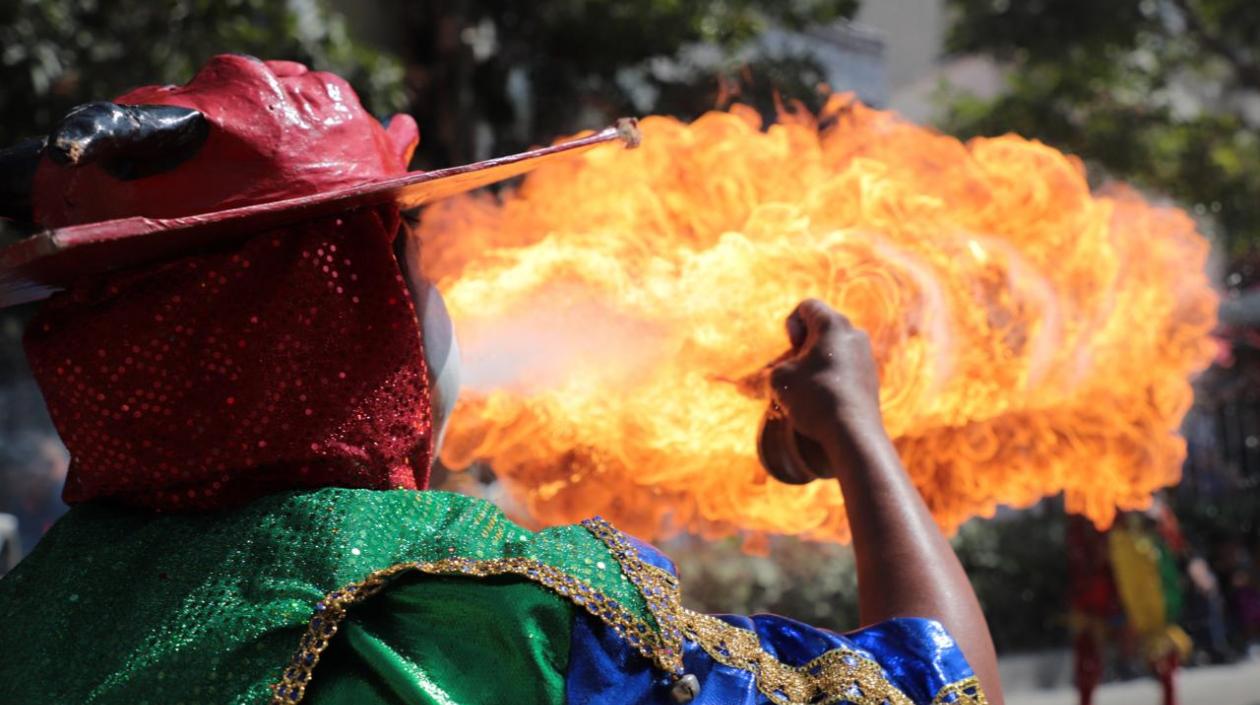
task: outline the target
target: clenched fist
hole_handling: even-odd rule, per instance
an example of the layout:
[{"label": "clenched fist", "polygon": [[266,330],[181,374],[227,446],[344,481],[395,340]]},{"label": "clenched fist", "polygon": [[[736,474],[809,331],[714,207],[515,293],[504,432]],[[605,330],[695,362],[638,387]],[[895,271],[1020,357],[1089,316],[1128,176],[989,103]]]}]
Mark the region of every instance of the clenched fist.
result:
[{"label": "clenched fist", "polygon": [[879,382],[876,366],[867,334],[855,327],[844,317],[819,300],[809,299],[801,303],[787,319],[788,335],[793,348],[792,354],[771,371],[770,379],[774,401],[797,433],[817,443],[825,453],[829,468],[810,467],[815,474],[834,475],[843,470],[844,458],[865,439],[885,437],[879,405]]}]

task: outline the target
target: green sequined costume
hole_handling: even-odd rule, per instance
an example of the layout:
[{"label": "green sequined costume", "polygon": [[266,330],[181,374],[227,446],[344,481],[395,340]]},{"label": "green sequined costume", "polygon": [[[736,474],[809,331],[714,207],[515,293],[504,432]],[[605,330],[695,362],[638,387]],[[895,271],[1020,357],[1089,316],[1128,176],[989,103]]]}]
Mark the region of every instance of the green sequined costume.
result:
[{"label": "green sequined costume", "polygon": [[0,704],[175,705],[270,703],[325,705],[487,705],[506,702],[545,705],[613,705],[691,702],[695,705],[777,705],[851,703],[858,705],[979,705],[985,698],[957,646],[939,624],[928,620],[893,620],[842,636],[771,615],[713,617],[683,608],[674,571],[664,556],[598,520],[531,533],[507,520],[497,508],[482,500],[436,491],[328,489],[274,494],[227,513],[168,515],[90,503],[74,507],[0,586]]},{"label": "green sequined costume", "polygon": [[[367,692],[384,702],[431,703],[506,702],[498,697],[516,693],[525,702],[561,702],[573,603],[540,586],[528,571],[549,571],[584,582],[645,623],[651,619],[637,590],[624,578],[605,544],[581,527],[562,527],[531,534],[509,521],[491,504],[451,493],[328,489],[270,496],[232,513],[197,516],[158,515],[86,504],[73,509],[53,529],[32,555],[0,583],[1,703],[130,703],[136,705],[267,702],[303,641],[312,621],[312,605],[327,605],[326,596],[390,567],[414,565],[386,595],[367,604],[321,665],[321,677],[308,702],[326,704],[360,702]],[[427,633],[399,639],[387,634],[391,620],[375,618],[395,610],[410,610],[424,617]],[[482,571],[501,576],[479,582],[465,578],[420,578],[424,571],[450,576]],[[354,661],[374,652],[375,675],[367,677]],[[448,689],[476,688],[478,699]],[[409,671],[420,678],[391,677]]]}]

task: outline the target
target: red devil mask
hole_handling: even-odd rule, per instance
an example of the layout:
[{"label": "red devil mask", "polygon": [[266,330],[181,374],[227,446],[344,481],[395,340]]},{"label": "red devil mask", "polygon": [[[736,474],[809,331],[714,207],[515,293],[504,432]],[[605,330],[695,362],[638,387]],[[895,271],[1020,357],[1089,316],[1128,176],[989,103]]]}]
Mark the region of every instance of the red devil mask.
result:
[{"label": "red devil mask", "polygon": [[[246,242],[148,267],[81,280],[45,304],[26,334],[26,351],[55,423],[72,457],[64,498],[69,503],[106,499],[162,510],[214,509],[278,490],[327,486],[362,488],[423,488],[427,482],[432,443],[428,378],[414,308],[392,250],[400,219],[395,206],[380,206],[261,233]],[[307,194],[403,173],[419,137],[413,120],[396,116],[386,129],[365,112],[344,80],[294,64],[223,55],[210,61],[188,85],[140,88],[116,99],[116,104],[182,106],[200,111],[208,126],[193,157],[153,174],[104,163],[70,167],[45,156],[39,165],[31,200],[36,221],[49,227],[127,216],[174,217]]]}]

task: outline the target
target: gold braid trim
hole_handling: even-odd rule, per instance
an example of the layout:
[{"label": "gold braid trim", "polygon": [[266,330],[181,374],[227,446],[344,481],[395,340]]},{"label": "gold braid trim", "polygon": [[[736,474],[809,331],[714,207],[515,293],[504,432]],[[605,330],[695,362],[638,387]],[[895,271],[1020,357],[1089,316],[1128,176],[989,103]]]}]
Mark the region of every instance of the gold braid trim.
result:
[{"label": "gold braid trim", "polygon": [[841,648],[828,651],[802,666],[794,667],[786,665],[761,648],[759,637],[755,632],[733,626],[716,617],[684,610],[684,629],[689,637],[717,662],[753,673],[759,691],[777,705],[794,705],[804,703],[815,705],[843,702],[858,705],[914,705],[908,697],[888,681],[878,663],[852,650]]},{"label": "gold braid trim", "polygon": [[721,619],[682,608],[678,580],[669,573],[642,560],[638,552],[622,534],[599,517],[583,522],[584,526],[604,542],[621,564],[624,573],[640,589],[659,628],[661,640],[656,660],[667,662],[675,676],[682,673],[682,648],[684,638],[694,642],[717,662],[752,673],[759,691],[777,705],[825,705],[842,702],[858,705],[914,705],[910,698],[888,681],[880,665],[859,652],[842,648],[831,650],[800,667],[786,665],[761,648],[759,636],[755,632],[730,625]]},{"label": "gold braid trim", "polygon": [[[762,648],[757,633],[731,625],[720,619],[682,608],[677,577],[644,561],[625,536],[599,517],[582,524],[608,546],[626,576],[640,591],[656,624],[650,625],[633,612],[580,579],[535,559],[515,558],[480,560],[452,558],[429,562],[403,562],[369,574],[366,578],[331,592],[319,603],[281,680],[273,686],[272,705],[294,705],[301,702],[321,655],[347,616],[349,608],[379,593],[393,579],[406,572],[481,577],[512,574],[527,578],[559,594],[611,627],[629,644],[658,667],[676,677],[683,675],[682,657],[684,638],[693,641],[717,662],[752,673],[759,691],[777,705],[829,705],[840,701],[857,705],[914,705],[910,699],[887,680],[880,665],[859,652],[842,648],[828,651],[801,667],[787,666]],[[932,705],[988,705],[976,679],[970,678],[946,686],[937,695]]]},{"label": "gold braid trim", "polygon": [[677,578],[668,572],[645,563],[623,534],[602,518],[596,517],[582,522],[584,527],[603,542],[620,565],[623,573],[639,589],[656,624],[657,630],[654,634],[653,659],[660,668],[676,676],[682,676],[683,634],[681,620],[680,589]]},{"label": "gold braid trim", "polygon": [[944,686],[933,699],[932,705],[988,705],[987,699],[981,688],[977,678],[973,676]]},{"label": "gold braid trim", "polygon": [[299,642],[299,648],[286,668],[280,681],[272,686],[272,705],[292,705],[300,703],[322,654],[346,617],[349,608],[377,594],[395,577],[412,571],[433,575],[455,575],[479,577],[502,575],[518,575],[537,583],[566,598],[612,628],[626,641],[647,658],[656,660],[659,638],[653,627],[627,608],[585,582],[554,567],[533,559],[515,558],[481,560],[449,558],[431,562],[404,562],[371,573],[364,579],[331,592],[315,606],[314,614]]}]

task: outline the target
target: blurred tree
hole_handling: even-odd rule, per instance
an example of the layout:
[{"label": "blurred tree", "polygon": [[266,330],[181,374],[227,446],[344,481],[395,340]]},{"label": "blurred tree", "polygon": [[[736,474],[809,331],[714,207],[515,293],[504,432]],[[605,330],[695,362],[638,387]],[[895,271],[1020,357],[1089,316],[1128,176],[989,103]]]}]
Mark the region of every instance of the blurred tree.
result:
[{"label": "blurred tree", "polygon": [[[1008,71],[1005,90],[991,100],[947,91],[945,128],[963,137],[1011,132],[1037,138],[1083,157],[1093,177],[1112,176],[1176,199],[1214,232],[1229,270],[1224,284],[1236,290],[1260,284],[1260,83],[1260,4],[1252,0],[947,0],[953,15],[946,46],[952,53],[987,55]],[[1259,532],[1257,476],[1247,474],[1247,461],[1255,462],[1256,372],[1260,365],[1251,331],[1226,329],[1234,350],[1232,364],[1207,371],[1195,387],[1200,434],[1193,436],[1189,480],[1173,494],[1173,505],[1193,546],[1211,556],[1229,543],[1254,541]],[[1001,623],[1028,618],[1037,611],[1008,612],[1009,602],[985,602],[996,635],[1005,630]],[[1055,605],[1053,595],[1034,570],[1007,577],[1020,589],[1043,591],[1042,604]],[[988,571],[971,559],[968,566],[982,596],[991,577],[1001,583],[1002,571]],[[1027,545],[1015,541],[999,552],[1007,562],[1016,561]],[[1061,548],[1032,539],[1048,555]]]},{"label": "blurred tree", "polygon": [[[414,98],[412,109],[425,134],[420,156],[429,164],[443,165],[524,147],[582,129],[596,127],[616,116],[662,113],[691,117],[732,96],[729,77],[751,63],[756,76],[774,75],[785,95],[810,98],[821,74],[807,56],[769,59],[748,52],[750,42],[768,25],[796,29],[853,16],[859,0],[796,0],[776,4],[751,0],[581,0],[539,0],[529,3],[499,0],[381,0],[375,13],[388,45],[397,47],[408,67],[407,85]],[[770,89],[764,88],[742,98],[769,107]]]},{"label": "blurred tree", "polygon": [[702,612],[748,614],[767,612],[776,613],[839,632],[859,628],[857,581],[853,554],[850,546],[815,543],[788,537],[773,537],[756,546],[768,555],[749,555],[739,539],[731,538],[716,541],[686,536],[662,546],[679,567],[683,597],[688,607]]},{"label": "blurred tree", "polygon": [[318,0],[10,0],[0,4],[0,144],[9,144],[22,137],[44,132],[70,107],[84,101],[109,98],[130,87],[144,84],[186,82],[207,57],[226,51],[297,60],[344,75],[353,83],[371,109],[384,113],[404,107],[406,100],[401,88],[402,68],[396,59],[351,42],[342,16],[327,10]]},{"label": "blurred tree", "polygon": [[[788,537],[773,537],[760,547],[767,556],[744,554],[738,538],[713,541],[684,536],[663,546],[680,568],[684,598],[691,608],[707,612],[780,613],[818,626],[844,632],[860,626],[855,565],[851,547],[810,542]],[[997,648],[1003,653],[1047,648],[1066,643],[1067,623],[1066,549],[1061,499],[1048,499],[1025,511],[1011,512],[998,521],[978,519],[966,523],[951,541],[981,601]]]},{"label": "blurred tree", "polygon": [[1040,0],[948,0],[953,17],[946,45],[951,53],[987,55],[1009,70],[1005,92],[990,100],[949,92],[945,129],[964,137],[1012,132],[1042,140],[1076,154],[1105,173],[1170,196],[1215,220],[1231,257],[1253,254],[1260,245],[1260,108],[1260,52],[1253,41],[1260,31],[1260,4],[1250,0]]},{"label": "blurred tree", "polygon": [[1000,652],[1042,649],[1065,643],[1067,628],[1067,585],[1065,580],[1067,559],[1061,498],[1052,498],[996,521],[975,519],[962,526],[952,543],[982,604],[996,646]]},{"label": "blurred tree", "polygon": [[[860,0],[795,0],[778,4],[749,0],[639,0],[541,0],[529,4],[503,0],[382,0],[372,3],[326,0],[10,0],[0,5],[0,144],[45,131],[68,107],[146,83],[186,81],[206,57],[225,50],[295,60],[348,77],[371,111],[381,114],[407,109],[416,116],[426,137],[420,156],[426,166],[443,166],[551,139],[625,114],[668,113],[689,117],[736,97],[773,112],[772,91],[811,100],[822,74],[808,55],[771,59],[750,50],[751,43],[767,25],[798,29],[853,16]],[[345,16],[330,5],[357,17],[375,17],[377,33],[397,54],[383,53],[352,40]]]}]

